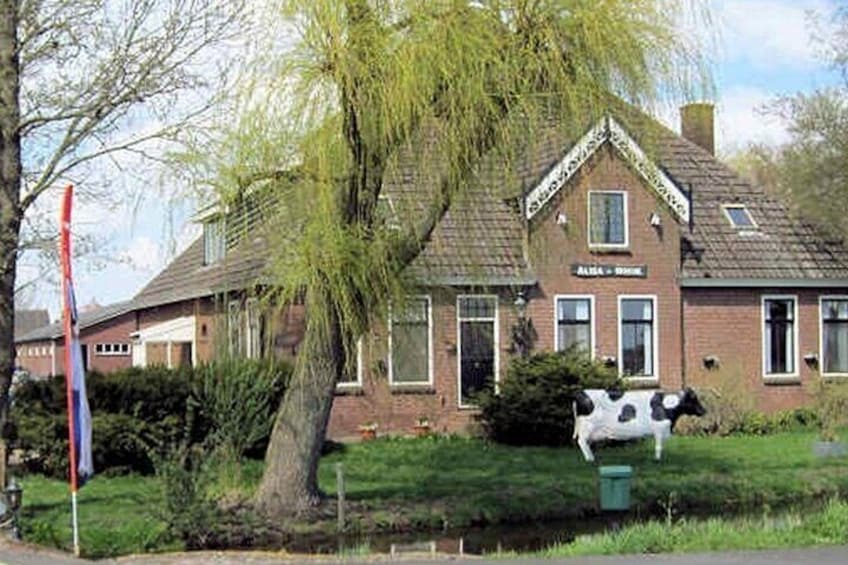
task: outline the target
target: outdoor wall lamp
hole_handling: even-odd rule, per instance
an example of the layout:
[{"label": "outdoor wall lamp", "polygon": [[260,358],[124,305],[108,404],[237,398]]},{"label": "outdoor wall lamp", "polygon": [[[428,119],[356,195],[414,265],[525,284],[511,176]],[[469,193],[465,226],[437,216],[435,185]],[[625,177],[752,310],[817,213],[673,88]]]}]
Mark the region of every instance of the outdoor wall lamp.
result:
[{"label": "outdoor wall lamp", "polygon": [[604,365],[608,367],[612,367],[616,365],[617,361],[616,357],[614,356],[602,356],[601,359]]},{"label": "outdoor wall lamp", "polygon": [[804,354],[803,358],[806,364],[810,366],[818,366],[818,354],[811,352],[807,352],[809,353]]},{"label": "outdoor wall lamp", "polygon": [[649,222],[651,226],[656,228],[661,227],[661,217],[656,212],[652,212],[649,218]]},{"label": "outdoor wall lamp", "polygon": [[703,367],[710,370],[714,369],[718,369],[720,365],[720,360],[717,356],[713,355],[708,355],[703,358]]},{"label": "outdoor wall lamp", "polygon": [[526,311],[527,301],[525,297],[523,291],[519,291],[516,296],[513,303],[514,304],[519,321],[524,321],[526,318]]},{"label": "outdoor wall lamp", "polygon": [[556,222],[558,226],[563,227],[567,226],[568,222],[568,218],[566,213],[561,211],[557,214],[556,218]]}]

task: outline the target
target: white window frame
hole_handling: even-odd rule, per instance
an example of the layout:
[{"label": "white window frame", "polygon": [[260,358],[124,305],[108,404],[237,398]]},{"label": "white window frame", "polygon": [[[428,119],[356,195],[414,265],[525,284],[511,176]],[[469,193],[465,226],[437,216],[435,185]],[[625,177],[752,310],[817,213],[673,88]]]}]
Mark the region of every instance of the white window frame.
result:
[{"label": "white window frame", "polygon": [[[131,345],[127,343],[115,342],[101,342],[94,344],[94,356],[130,356],[132,353]],[[121,350],[126,347],[126,351]]]},{"label": "white window frame", "polygon": [[558,311],[558,302],[561,300],[589,300],[590,330],[590,352],[591,359],[595,359],[597,350],[596,331],[595,300],[595,296],[587,294],[555,294],[553,301],[553,350],[560,351],[559,346],[558,334],[559,330]]},{"label": "white window frame", "polygon": [[344,382],[340,381],[336,383],[337,389],[357,389],[361,388],[363,379],[363,348],[364,336],[361,336],[357,341],[356,348],[357,348],[356,371],[356,380],[354,381]]},{"label": "white window frame", "polygon": [[[625,190],[589,190],[587,194],[587,242],[590,249],[622,249],[629,249],[629,229],[628,192]],[[623,194],[624,243],[594,243],[592,240],[592,207],[591,203],[593,194]]]},{"label": "white window frame", "polygon": [[[724,214],[731,226],[735,229],[744,231],[745,230],[758,230],[758,224],[745,204],[727,203],[721,205]],[[743,226],[741,225],[737,225],[728,211],[730,209],[742,209],[745,213],[751,222],[751,224]]]},{"label": "white window frame", "polygon": [[433,328],[432,301],[431,295],[420,294],[422,295],[411,295],[407,298],[411,300],[426,300],[428,317],[427,321],[428,347],[427,355],[428,357],[428,377],[427,381],[409,382],[394,382],[393,354],[392,330],[394,322],[391,305],[389,311],[388,346],[388,357],[387,361],[389,382],[390,386],[397,387],[432,387],[434,383],[434,367]]},{"label": "white window frame", "polygon": [[[799,328],[800,323],[799,314],[799,304],[798,295],[781,294],[765,294],[761,296],[761,317],[760,322],[761,344],[761,373],[764,380],[778,381],[782,379],[789,379],[796,380],[800,376],[799,369],[799,363],[800,359]],[[794,305],[793,312],[793,339],[794,351],[793,368],[795,370],[791,373],[766,373],[766,361],[768,353],[767,348],[765,327],[766,319],[766,302],[771,300],[793,300]]]},{"label": "white window frame", "polygon": [[[455,301],[456,316],[457,371],[457,403],[459,408],[466,409],[474,409],[478,407],[473,404],[465,404],[462,402],[461,373],[462,346],[461,341],[461,323],[464,321],[493,321],[494,345],[494,384],[495,392],[498,393],[500,378],[499,370],[500,364],[500,334],[499,311],[499,296],[494,294],[458,294]],[[460,300],[464,298],[489,298],[494,300],[495,308],[494,313],[492,318],[462,318],[460,312]]]},{"label": "white window frame", "polygon": [[[642,295],[618,295],[617,300],[617,333],[618,347],[617,364],[619,375],[628,382],[658,384],[660,373],[659,342],[659,316],[657,295]],[[623,365],[622,304],[624,300],[652,300],[652,336],[653,374],[640,376],[625,376],[623,373]]]},{"label": "white window frame", "polygon": [[826,373],[824,371],[824,330],[823,307],[823,302],[829,300],[848,301],[848,295],[820,295],[819,298],[818,310],[819,316],[819,369],[821,377],[828,377],[841,378],[848,377],[848,373],[844,372]]},{"label": "white window frame", "polygon": [[[212,265],[218,263],[223,260],[226,254],[226,228],[223,216],[219,216],[203,224],[203,265]],[[211,237],[209,229],[214,225],[215,237]],[[209,244],[214,242],[216,245],[213,247]]]}]

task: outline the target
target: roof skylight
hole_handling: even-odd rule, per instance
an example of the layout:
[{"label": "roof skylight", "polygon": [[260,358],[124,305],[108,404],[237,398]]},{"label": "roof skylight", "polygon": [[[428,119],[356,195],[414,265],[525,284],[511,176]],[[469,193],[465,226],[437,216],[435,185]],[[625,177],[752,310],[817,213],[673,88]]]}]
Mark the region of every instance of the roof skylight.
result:
[{"label": "roof skylight", "polygon": [[757,225],[752,218],[746,207],[740,204],[733,204],[731,205],[723,205],[724,212],[733,227],[741,229],[747,229],[756,228]]}]

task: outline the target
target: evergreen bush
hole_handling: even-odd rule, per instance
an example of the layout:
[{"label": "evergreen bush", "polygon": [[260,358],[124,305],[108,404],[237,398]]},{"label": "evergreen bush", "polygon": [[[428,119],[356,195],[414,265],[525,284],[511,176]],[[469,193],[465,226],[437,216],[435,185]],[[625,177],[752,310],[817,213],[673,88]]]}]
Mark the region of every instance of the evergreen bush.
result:
[{"label": "evergreen bush", "polygon": [[[228,442],[237,446],[240,455],[249,450],[253,453],[261,453],[267,444],[274,413],[284,393],[291,367],[287,362],[232,360],[189,368],[170,370],[160,366],[127,369],[108,374],[91,373],[86,376],[87,395],[92,413],[92,450],[96,473],[138,472],[151,474],[154,470],[154,457],[178,443],[188,445]],[[23,463],[27,470],[59,478],[66,477],[68,472],[67,410],[64,377],[58,376],[50,379],[29,381],[17,388],[10,413],[12,424],[12,448],[21,450]]]},{"label": "evergreen bush", "polygon": [[485,434],[491,439],[500,443],[515,445],[563,445],[571,443],[574,423],[572,407],[575,393],[583,389],[607,389],[618,388],[622,385],[615,369],[590,359],[587,354],[576,351],[561,352],[541,352],[525,358],[514,358],[509,365],[506,378],[500,383],[498,393],[484,392],[474,400],[480,409],[479,417]]}]

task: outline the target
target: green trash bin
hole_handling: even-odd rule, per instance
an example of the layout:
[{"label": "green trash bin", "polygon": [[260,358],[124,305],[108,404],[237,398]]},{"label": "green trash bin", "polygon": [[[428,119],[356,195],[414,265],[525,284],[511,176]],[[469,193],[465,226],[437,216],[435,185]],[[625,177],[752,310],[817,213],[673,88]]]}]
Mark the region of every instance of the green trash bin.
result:
[{"label": "green trash bin", "polygon": [[632,474],[632,466],[618,465],[620,466],[603,466],[599,468],[600,484],[600,506],[602,511],[625,511],[630,509],[630,493]]}]

